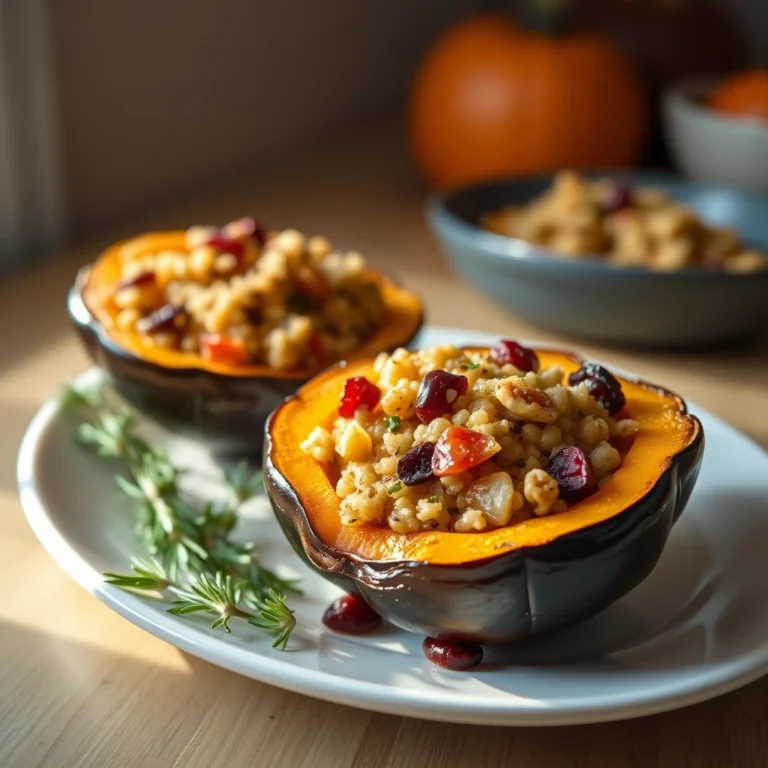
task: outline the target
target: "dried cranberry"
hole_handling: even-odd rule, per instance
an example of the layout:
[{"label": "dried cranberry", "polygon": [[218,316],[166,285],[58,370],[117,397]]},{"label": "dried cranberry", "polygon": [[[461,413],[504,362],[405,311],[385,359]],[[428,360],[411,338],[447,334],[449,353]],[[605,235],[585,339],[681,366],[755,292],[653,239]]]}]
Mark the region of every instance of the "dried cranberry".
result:
[{"label": "dried cranberry", "polygon": [[569,446],[562,449],[550,459],[546,466],[545,471],[558,483],[560,498],[567,502],[572,503],[580,501],[596,491],[598,487],[597,480],[590,465],[587,457],[581,449],[575,446]]},{"label": "dried cranberry", "polygon": [[398,460],[397,471],[397,477],[407,486],[417,485],[433,479],[432,462],[436,444],[429,442],[424,442],[411,449]]},{"label": "dried cranberry", "polygon": [[365,634],[378,628],[382,621],[380,615],[373,610],[361,597],[354,595],[344,595],[333,602],[326,610],[322,618],[323,624],[331,630],[347,634]]},{"label": "dried cranberry", "polygon": [[452,374],[442,370],[433,370],[424,377],[418,392],[416,402],[416,414],[423,423],[427,423],[452,411],[453,404],[459,396],[465,394],[468,388],[468,379],[462,375]]},{"label": "dried cranberry", "polygon": [[267,238],[267,234],[266,229],[261,223],[251,219],[253,222],[253,230],[251,236],[260,246],[264,246]]},{"label": "dried cranberry", "polygon": [[310,314],[318,310],[315,301],[308,295],[299,291],[295,291],[287,296],[287,306],[291,313],[305,315]]},{"label": "dried cranberry", "polygon": [[426,657],[431,663],[450,670],[459,671],[470,669],[480,664],[483,657],[483,650],[480,645],[472,642],[445,640],[428,636],[423,642],[422,648]]},{"label": "dried cranberry", "polygon": [[119,281],[116,287],[118,291],[131,287],[142,287],[155,284],[155,272],[151,270],[145,270],[131,277],[124,278]]},{"label": "dried cranberry", "polygon": [[607,185],[605,195],[600,202],[600,208],[603,213],[608,214],[615,213],[630,206],[631,202],[631,190],[629,186],[617,180],[613,180]]},{"label": "dried cranberry", "polygon": [[307,347],[310,356],[314,362],[316,367],[320,368],[324,367],[326,358],[325,351],[322,340],[319,335],[315,333],[309,338]]},{"label": "dried cranberry", "polygon": [[500,366],[507,364],[511,364],[520,371],[525,372],[531,371],[536,372],[539,368],[539,360],[536,352],[524,346],[513,340],[501,340],[491,351],[491,357],[496,364]]},{"label": "dried cranberry", "polygon": [[588,362],[569,376],[569,384],[575,386],[584,382],[592,395],[612,415],[616,414],[624,407],[626,400],[618,380],[605,368],[594,362]]},{"label": "dried cranberry", "polygon": [[309,265],[300,265],[297,269],[294,278],[296,285],[297,291],[307,296],[316,304],[322,304],[329,297],[332,292],[332,288],[327,278],[318,270]]},{"label": "dried cranberry", "polygon": [[358,408],[365,406],[370,410],[373,410],[379,402],[380,394],[380,388],[362,376],[348,378],[344,384],[341,399],[338,410],[340,415],[345,418],[352,418]]},{"label": "dried cranberry", "polygon": [[451,426],[444,431],[436,443],[432,460],[432,472],[439,477],[449,475],[458,474],[482,463],[500,450],[500,445],[494,438],[461,426]]},{"label": "dried cranberry", "polygon": [[261,307],[255,303],[246,305],[246,306],[242,309],[249,324],[256,326],[260,325],[264,321],[264,316]]},{"label": "dried cranberry", "polygon": [[244,237],[252,237],[259,245],[263,246],[266,241],[266,231],[263,225],[251,217],[245,217],[226,225],[222,230],[223,237],[234,239],[238,239]]},{"label": "dried cranberry", "polygon": [[206,245],[210,246],[221,253],[229,253],[239,259],[244,255],[245,246],[241,241],[225,237],[217,233],[207,240]]},{"label": "dried cranberry", "polygon": [[169,304],[166,304],[161,307],[147,316],[137,321],[136,326],[137,330],[141,333],[148,334],[171,331],[181,331],[186,324],[188,318],[185,310],[181,307]]}]

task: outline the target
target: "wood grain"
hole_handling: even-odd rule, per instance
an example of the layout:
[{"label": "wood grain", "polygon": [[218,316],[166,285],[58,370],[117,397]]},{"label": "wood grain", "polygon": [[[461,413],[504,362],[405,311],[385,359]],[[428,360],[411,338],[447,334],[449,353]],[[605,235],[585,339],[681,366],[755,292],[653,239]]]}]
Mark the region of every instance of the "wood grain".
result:
[{"label": "wood grain", "polygon": [[[291,224],[362,250],[365,255],[417,288],[425,296],[430,322],[547,340],[557,338],[525,325],[461,283],[445,268],[421,220],[421,191],[412,179],[401,149],[385,129],[345,138],[268,174],[250,174],[135,219],[43,267],[37,267],[0,285],[0,319],[5,330],[0,367],[0,580],[0,765],[4,768],[121,768],[258,766],[262,768],[466,768],[516,765],[572,767],[764,768],[768,762],[768,679],[699,706],[648,718],[598,726],[546,729],[462,727],[368,713],[299,696],[245,679],[188,656],[130,625],[71,582],[43,551],[24,522],[16,494],[13,468],[18,440],[41,400],[88,364],[66,322],[63,299],[76,267],[109,241],[144,229],[183,226],[195,222],[220,222],[251,212],[278,226]],[[680,391],[768,446],[768,346],[765,339],[746,347],[696,355],[642,354],[586,347],[587,351]]]}]

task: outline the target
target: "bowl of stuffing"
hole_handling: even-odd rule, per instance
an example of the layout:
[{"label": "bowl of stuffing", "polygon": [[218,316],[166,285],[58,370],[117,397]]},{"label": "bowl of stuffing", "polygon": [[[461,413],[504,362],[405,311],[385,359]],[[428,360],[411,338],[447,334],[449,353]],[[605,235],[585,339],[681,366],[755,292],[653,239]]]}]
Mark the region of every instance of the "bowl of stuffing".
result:
[{"label": "bowl of stuffing", "polygon": [[768,314],[768,199],[753,194],[690,182],[660,172],[578,172],[564,171],[549,176],[490,181],[431,196],[426,204],[426,216],[433,233],[457,272],[513,312],[546,329],[600,343],[681,348],[721,343],[743,338],[765,328]]},{"label": "bowl of stuffing", "polygon": [[108,373],[117,390],[136,408],[204,441],[217,453],[259,454],[265,418],[272,409],[315,373],[338,360],[390,350],[408,342],[423,324],[420,298],[367,265],[360,252],[335,249],[324,237],[307,237],[293,229],[270,232],[248,217],[219,228],[194,226],[187,230],[147,233],[113,245],[79,272],[68,298],[68,312],[91,358]]},{"label": "bowl of stuffing", "polygon": [[618,373],[566,351],[532,348],[507,338],[490,348],[442,346],[411,351],[403,349],[331,368],[311,380],[270,415],[265,436],[265,487],[280,525],[298,554],[315,570],[350,594],[325,618],[328,626],[353,633],[374,625],[370,611],[400,627],[424,635],[426,656],[460,669],[480,661],[484,644],[510,642],[573,624],[605,608],[640,583],[655,567],[672,527],[684,509],[698,476],[704,444],[702,426],[679,396],[656,385]]}]

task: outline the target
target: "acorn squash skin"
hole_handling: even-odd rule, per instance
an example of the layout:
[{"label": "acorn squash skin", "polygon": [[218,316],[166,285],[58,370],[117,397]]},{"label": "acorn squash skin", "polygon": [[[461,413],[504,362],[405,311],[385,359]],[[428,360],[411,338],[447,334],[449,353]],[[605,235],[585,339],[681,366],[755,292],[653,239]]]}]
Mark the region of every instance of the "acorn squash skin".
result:
[{"label": "acorn squash skin", "polygon": [[294,549],[310,567],[345,591],[360,594],[381,615],[396,626],[428,636],[469,641],[484,644],[514,642],[535,634],[567,627],[600,612],[642,582],[656,566],[673,525],[684,509],[698,476],[704,445],[704,435],[698,420],[689,415],[693,434],[687,446],[668,459],[669,464],[644,497],[603,521],[557,537],[547,543],[519,548],[463,563],[432,563],[420,560],[374,560],[345,552],[321,540],[314,532],[298,494],[273,462],[272,426],[278,411],[268,421],[264,452],[265,486],[277,519]]},{"label": "acorn squash skin", "polygon": [[104,332],[102,326],[85,308],[77,288],[70,290],[68,302],[69,313],[78,334],[91,359],[107,374],[112,385],[133,407],[191,438],[204,440],[213,453],[223,456],[259,458],[264,424],[270,412],[304,382],[286,379],[228,377],[221,374],[194,368],[168,368],[143,360],[117,344]]},{"label": "acorn squash skin", "polygon": [[[253,375],[209,369],[192,355],[190,366],[166,365],[143,357],[141,351],[120,343],[106,330],[103,323],[89,308],[84,297],[91,267],[85,267],[80,272],[68,296],[67,307],[70,318],[92,361],[107,373],[113,386],[133,407],[191,438],[204,441],[212,453],[223,457],[259,459],[261,454],[264,425],[269,414],[316,372],[270,374],[266,366],[252,367]],[[384,327],[365,344],[368,350],[380,341],[377,351],[393,351],[396,347],[407,345],[420,329],[423,322],[423,310],[416,296],[403,291],[387,280],[390,291],[399,291],[408,309],[399,306],[395,332]]]}]

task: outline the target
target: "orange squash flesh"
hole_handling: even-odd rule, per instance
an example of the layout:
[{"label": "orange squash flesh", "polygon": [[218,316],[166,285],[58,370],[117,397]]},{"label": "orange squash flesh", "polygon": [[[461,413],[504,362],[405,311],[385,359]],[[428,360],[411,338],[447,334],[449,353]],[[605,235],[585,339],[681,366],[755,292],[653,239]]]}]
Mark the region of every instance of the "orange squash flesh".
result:
[{"label": "orange squash flesh", "polygon": [[[82,276],[82,298],[86,307],[102,326],[107,335],[121,347],[147,362],[171,369],[184,369],[193,368],[229,376],[244,377],[264,377],[302,381],[316,372],[308,369],[277,370],[264,365],[232,366],[221,362],[211,361],[187,352],[164,349],[147,342],[139,333],[121,330],[116,323],[117,310],[111,300],[113,290],[121,275],[121,252],[127,247],[137,256],[162,250],[185,251],[185,231],[172,231],[145,234],[116,244],[107,249]],[[423,321],[422,304],[415,294],[400,287],[381,273],[369,269],[364,275],[378,284],[388,313],[377,333],[353,351],[354,357],[370,356],[384,349],[392,349],[399,344],[406,344],[417,332]]]},{"label": "orange squash flesh", "polygon": [[[698,421],[687,414],[682,400],[671,393],[643,382],[619,378],[627,401],[623,416],[637,420],[640,426],[619,469],[596,493],[561,513],[533,519],[483,533],[425,532],[403,534],[369,524],[359,527],[343,526],[339,517],[339,500],[323,466],[302,451],[299,445],[316,425],[328,425],[335,419],[343,381],[352,376],[366,376],[375,381],[372,360],[363,360],[326,371],[303,387],[272,418],[270,428],[273,464],[297,494],[313,531],[325,544],[354,557],[375,561],[418,561],[433,564],[457,565],[490,558],[520,548],[541,546],[563,536],[609,519],[642,499],[658,481],[670,465],[674,456],[693,443],[700,430]],[[548,350],[537,350],[542,367],[556,364],[562,366],[567,375],[580,366],[580,360],[565,353]]]}]

